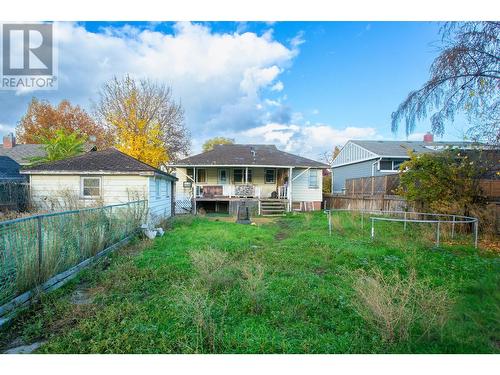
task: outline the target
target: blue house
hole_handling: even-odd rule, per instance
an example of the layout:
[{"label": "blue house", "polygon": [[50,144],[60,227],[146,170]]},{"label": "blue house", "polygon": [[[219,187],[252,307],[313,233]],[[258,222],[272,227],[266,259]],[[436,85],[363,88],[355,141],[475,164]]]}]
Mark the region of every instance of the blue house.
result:
[{"label": "blue house", "polygon": [[470,142],[434,142],[431,134],[426,134],[423,141],[389,141],[367,140],[349,140],[343,147],[332,163],[332,191],[335,193],[345,193],[345,179],[377,176],[381,176],[398,173],[400,164],[409,159],[409,151],[416,153],[430,153],[439,152],[450,148],[469,149],[473,148],[474,143]]}]

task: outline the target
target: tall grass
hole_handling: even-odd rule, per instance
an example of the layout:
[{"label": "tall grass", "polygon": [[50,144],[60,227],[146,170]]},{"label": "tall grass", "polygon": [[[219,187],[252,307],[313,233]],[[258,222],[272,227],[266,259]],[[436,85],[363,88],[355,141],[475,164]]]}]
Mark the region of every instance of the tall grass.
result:
[{"label": "tall grass", "polygon": [[448,314],[452,307],[453,301],[444,288],[432,287],[428,283],[417,278],[415,270],[410,270],[407,276],[403,277],[399,272],[395,271],[386,275],[379,269],[373,269],[369,272],[360,270],[356,279],[353,284],[355,295],[353,301],[353,305],[358,314],[379,333],[386,342],[407,341],[412,333],[422,336],[427,336],[431,334],[440,334],[448,319]]},{"label": "tall grass", "polygon": [[3,223],[0,227],[0,304],[4,303],[15,296],[35,287],[55,275],[68,269],[86,259],[94,255],[125,237],[139,226],[145,213],[143,203],[131,203],[133,204],[110,208],[106,207],[52,215],[43,215],[11,223]]}]

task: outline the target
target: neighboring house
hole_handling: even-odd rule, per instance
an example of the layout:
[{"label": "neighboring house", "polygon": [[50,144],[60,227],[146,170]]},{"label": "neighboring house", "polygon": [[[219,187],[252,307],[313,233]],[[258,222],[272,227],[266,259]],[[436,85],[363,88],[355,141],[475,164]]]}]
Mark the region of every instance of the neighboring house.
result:
[{"label": "neighboring house", "polygon": [[172,216],[174,211],[173,205],[176,177],[142,162],[115,149],[111,148],[103,151],[95,151],[62,160],[36,165],[21,170],[21,174],[29,176],[32,204],[47,209],[64,208],[65,200],[70,199],[77,200],[79,206],[88,206],[100,203],[107,205],[123,203],[140,199],[147,199],[150,217],[153,222]]},{"label": "neighboring house", "polygon": [[19,181],[22,182],[26,180],[26,177],[20,174],[19,171],[21,167],[29,165],[32,158],[45,156],[43,145],[35,144],[16,144],[14,134],[10,133],[3,137],[3,142],[0,146],[0,182],[5,182],[10,181],[15,182]]},{"label": "neighboring house", "polygon": [[216,145],[213,150],[192,156],[179,161],[171,165],[180,181],[177,185],[177,200],[187,202],[194,202],[194,212],[202,208],[208,211],[236,213],[242,198],[246,205],[258,210],[263,214],[281,213],[287,210],[298,209],[316,210],[321,208],[322,196],[322,170],[328,168],[326,164],[278,150],[274,145],[230,144],[232,145]]},{"label": "neighboring house", "polygon": [[430,153],[439,152],[451,148],[457,148],[466,150],[474,148],[477,144],[470,142],[434,142],[432,135],[428,133],[424,137],[424,141],[387,141],[365,140],[349,140],[340,151],[332,163],[332,191],[335,193],[343,193],[345,189],[345,179],[375,176],[380,176],[398,173],[400,164],[409,159],[409,151],[416,153]]}]

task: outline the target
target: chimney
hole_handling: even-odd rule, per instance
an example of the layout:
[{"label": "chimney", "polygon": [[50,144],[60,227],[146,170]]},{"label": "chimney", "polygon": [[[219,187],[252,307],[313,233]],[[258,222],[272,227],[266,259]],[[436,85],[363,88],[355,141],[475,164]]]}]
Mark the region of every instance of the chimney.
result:
[{"label": "chimney", "polygon": [[3,137],[3,148],[6,149],[10,149],[14,147],[15,145],[15,138],[13,134],[14,133],[9,133],[9,134]]},{"label": "chimney", "polygon": [[424,135],[423,140],[426,143],[432,143],[434,141],[433,136],[433,134],[429,132],[428,132]]}]

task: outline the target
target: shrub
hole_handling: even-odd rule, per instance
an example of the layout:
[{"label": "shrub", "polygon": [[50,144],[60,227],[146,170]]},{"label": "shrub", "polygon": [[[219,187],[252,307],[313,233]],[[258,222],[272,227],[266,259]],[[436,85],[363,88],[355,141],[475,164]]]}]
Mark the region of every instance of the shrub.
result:
[{"label": "shrub", "polygon": [[384,275],[379,269],[373,269],[370,274],[362,270],[358,271],[354,286],[355,293],[353,304],[356,311],[363,319],[376,329],[383,339],[388,342],[407,341],[412,333],[422,336],[440,332],[448,319],[448,314],[452,305],[452,301],[445,289],[430,286],[428,282],[417,279],[416,272],[412,269],[405,279],[398,272],[394,272],[389,275]]}]

